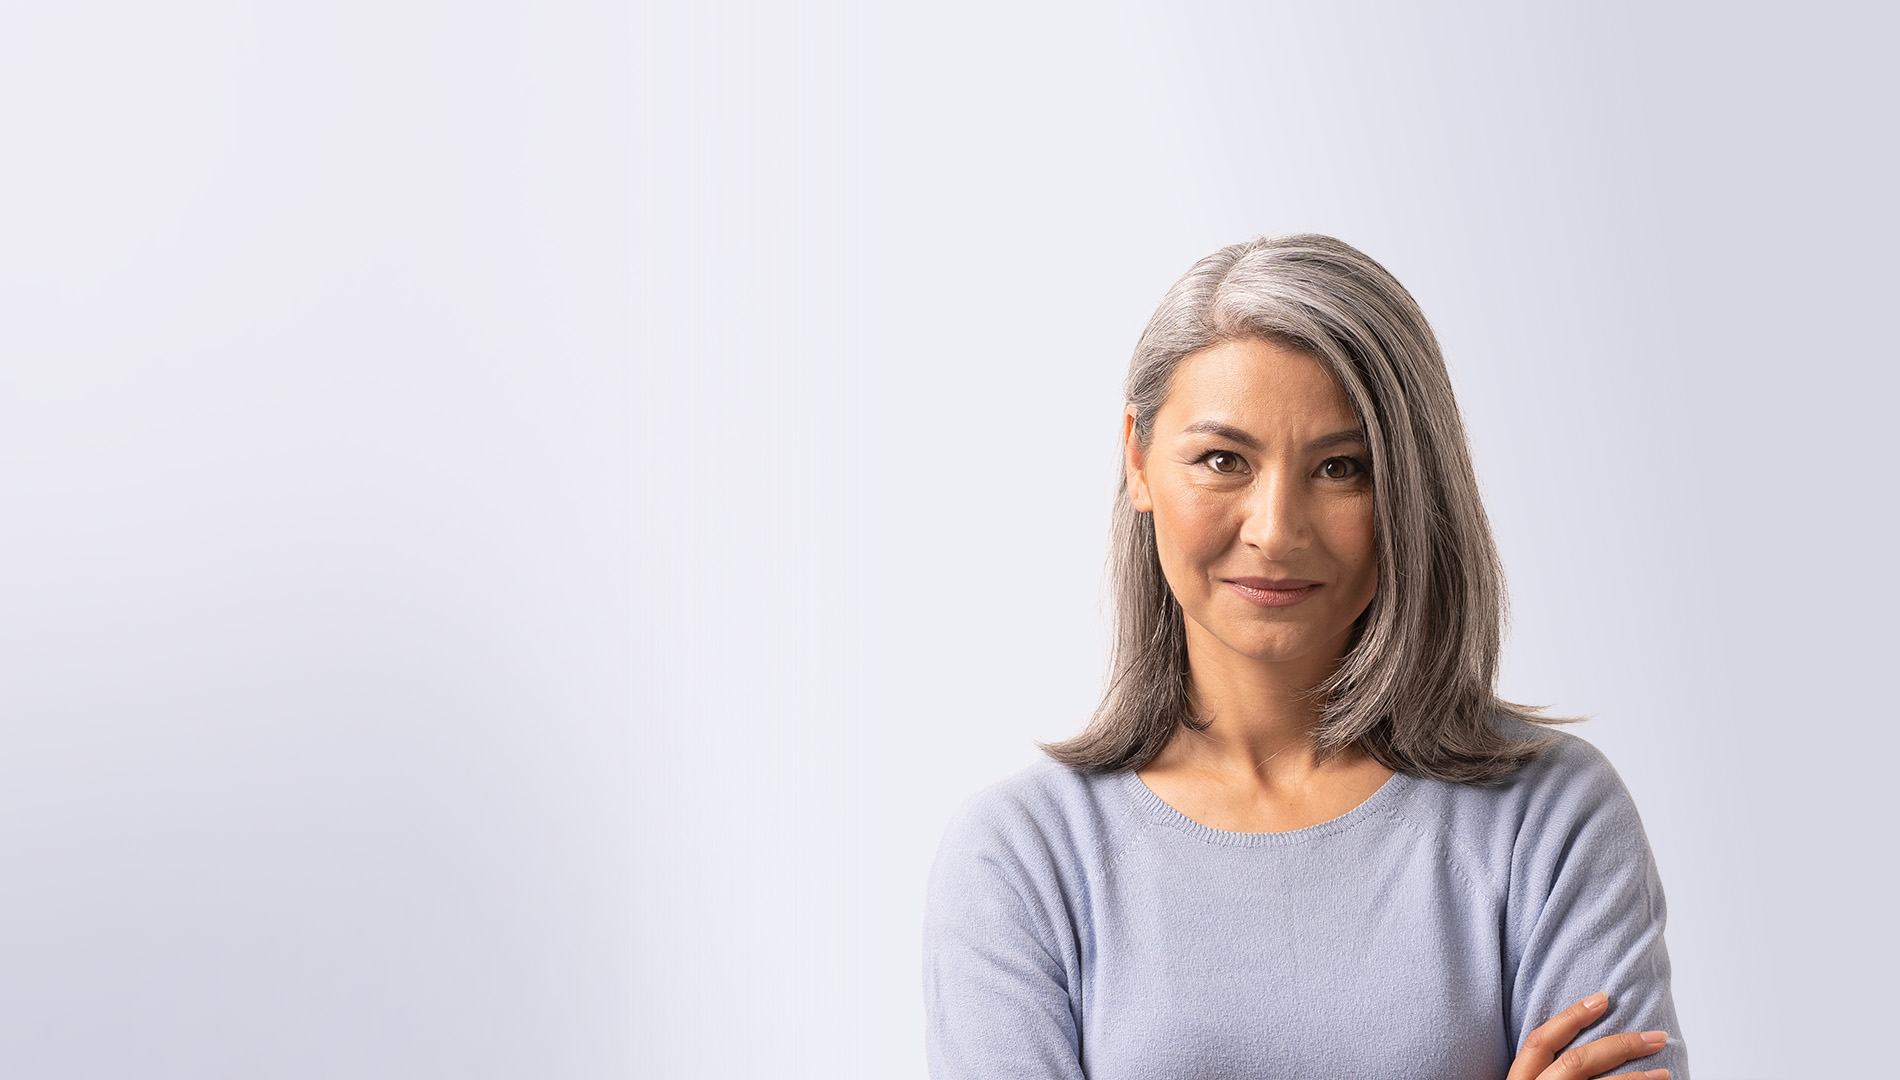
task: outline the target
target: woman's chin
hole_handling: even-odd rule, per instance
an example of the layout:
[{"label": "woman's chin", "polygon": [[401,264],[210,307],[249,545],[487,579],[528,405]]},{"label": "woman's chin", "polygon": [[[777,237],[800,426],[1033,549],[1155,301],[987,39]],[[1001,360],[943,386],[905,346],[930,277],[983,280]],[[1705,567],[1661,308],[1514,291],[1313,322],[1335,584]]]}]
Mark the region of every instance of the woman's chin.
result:
[{"label": "woman's chin", "polygon": [[1242,640],[1231,643],[1228,648],[1241,656],[1260,664],[1289,665],[1321,659],[1330,662],[1338,657],[1336,651],[1327,647],[1330,643],[1303,636],[1298,638],[1267,640]]}]

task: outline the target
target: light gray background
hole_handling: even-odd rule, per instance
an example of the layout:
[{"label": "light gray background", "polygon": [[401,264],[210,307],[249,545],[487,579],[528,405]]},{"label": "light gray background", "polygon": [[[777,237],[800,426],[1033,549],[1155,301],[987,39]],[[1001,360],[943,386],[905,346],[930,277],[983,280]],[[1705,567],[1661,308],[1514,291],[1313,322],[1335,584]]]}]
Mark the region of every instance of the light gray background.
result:
[{"label": "light gray background", "polygon": [[0,24],[0,750],[0,1074],[22,1077],[921,1077],[918,923],[927,862],[953,806],[1086,719],[1104,664],[1100,580],[1124,361],[1155,299],[1197,256],[1254,233],[1324,230],[1365,248],[1413,289],[1445,342],[1514,593],[1506,693],[1581,714],[1637,795],[1669,890],[1678,1005],[1701,1079],[1878,1073],[1893,994],[1890,630],[1893,175],[1888,24],[1848,6],[972,3],[947,7],[398,3],[83,3],[11,8]]}]

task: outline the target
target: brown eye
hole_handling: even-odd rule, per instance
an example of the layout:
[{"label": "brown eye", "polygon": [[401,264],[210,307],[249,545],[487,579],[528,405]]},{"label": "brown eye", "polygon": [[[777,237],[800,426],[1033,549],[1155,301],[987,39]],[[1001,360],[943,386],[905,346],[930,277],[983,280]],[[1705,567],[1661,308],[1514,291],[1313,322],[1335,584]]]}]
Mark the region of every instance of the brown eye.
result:
[{"label": "brown eye", "polygon": [[1209,454],[1203,460],[1217,472],[1230,475],[1241,471],[1243,466],[1238,456],[1231,453],[1217,451]]},{"label": "brown eye", "polygon": [[1344,457],[1336,457],[1323,462],[1320,468],[1320,474],[1325,478],[1335,480],[1350,479],[1360,474],[1363,470],[1359,462],[1355,459]]}]

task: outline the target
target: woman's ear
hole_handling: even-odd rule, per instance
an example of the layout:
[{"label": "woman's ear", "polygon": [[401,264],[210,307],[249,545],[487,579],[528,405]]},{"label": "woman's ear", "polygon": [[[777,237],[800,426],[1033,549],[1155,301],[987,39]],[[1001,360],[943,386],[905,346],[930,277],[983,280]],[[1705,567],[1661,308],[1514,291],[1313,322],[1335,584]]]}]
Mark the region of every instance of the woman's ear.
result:
[{"label": "woman's ear", "polygon": [[1143,513],[1151,513],[1153,505],[1143,471],[1143,458],[1136,431],[1137,411],[1132,405],[1125,410],[1124,419],[1123,442],[1126,481],[1128,498],[1136,511]]}]

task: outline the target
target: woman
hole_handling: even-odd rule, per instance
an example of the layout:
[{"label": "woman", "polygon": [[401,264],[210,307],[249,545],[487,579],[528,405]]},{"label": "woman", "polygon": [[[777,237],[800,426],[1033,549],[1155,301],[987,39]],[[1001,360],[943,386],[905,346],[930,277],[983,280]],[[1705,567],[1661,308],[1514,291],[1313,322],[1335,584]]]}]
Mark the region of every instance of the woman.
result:
[{"label": "woman", "polygon": [[1119,627],[1108,690],[1089,727],[1038,764],[972,799],[950,824],[930,880],[926,924],[927,1039],[933,1077],[1079,1078],[1382,1076],[1570,1080],[1606,1075],[1687,1078],[1669,987],[1662,890],[1632,801],[1601,753],[1494,694],[1502,606],[1501,577],[1451,388],[1435,339],[1412,298],[1381,266],[1343,242],[1310,234],[1234,245],[1201,261],[1168,292],[1140,340],[1129,371],[1113,557]]}]

